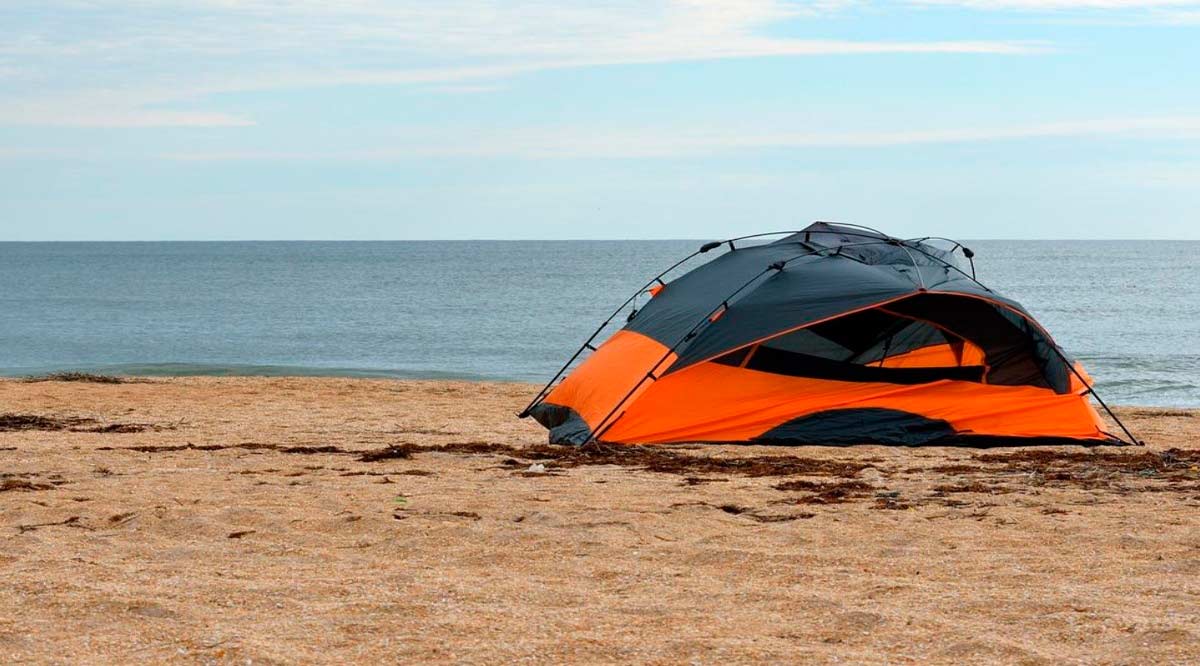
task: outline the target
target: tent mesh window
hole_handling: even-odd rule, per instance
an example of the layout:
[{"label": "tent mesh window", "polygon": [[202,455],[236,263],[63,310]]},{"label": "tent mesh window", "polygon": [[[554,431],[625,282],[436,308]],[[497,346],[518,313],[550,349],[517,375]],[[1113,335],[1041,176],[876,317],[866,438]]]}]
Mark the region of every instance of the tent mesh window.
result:
[{"label": "tent mesh window", "polygon": [[941,326],[881,308],[851,314],[787,333],[719,357],[715,362],[775,374],[846,381],[916,384],[946,379],[984,383],[988,370],[979,347]]}]

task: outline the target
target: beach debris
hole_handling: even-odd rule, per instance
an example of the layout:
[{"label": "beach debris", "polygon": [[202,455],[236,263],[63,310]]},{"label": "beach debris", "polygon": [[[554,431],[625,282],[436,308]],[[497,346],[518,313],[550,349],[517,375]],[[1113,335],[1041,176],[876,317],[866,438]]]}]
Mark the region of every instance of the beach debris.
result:
[{"label": "beach debris", "polygon": [[[748,518],[761,523],[770,523],[787,522],[799,519],[806,519],[814,517],[816,514],[809,512],[802,512],[786,514],[766,514],[756,512],[749,508],[733,504],[722,504],[714,507],[724,512],[729,514]],[[700,505],[708,506],[715,506],[706,503],[701,502]]]},{"label": "beach debris", "polygon": [[689,476],[684,478],[680,485],[687,486],[693,486],[711,483],[728,482],[730,479],[716,478],[708,478]]},{"label": "beach debris", "polygon": [[560,476],[566,474],[563,470],[556,469],[551,467],[547,467],[544,463],[536,462],[516,472],[516,475],[524,477],[537,477]]},{"label": "beach debris", "polygon": [[94,422],[89,419],[76,417],[54,417],[31,414],[0,413],[0,431],[11,431],[40,430],[44,431],[65,430],[84,424]]},{"label": "beach debris", "polygon": [[34,531],[43,527],[60,526],[74,527],[87,530],[93,529],[81,523],[81,516],[72,516],[63,520],[43,523],[27,524],[19,524],[15,526],[19,534]]},{"label": "beach debris", "polygon": [[256,530],[250,529],[245,530],[240,530],[232,532],[227,535],[227,538],[232,539],[240,539],[245,536],[256,533]]},{"label": "beach debris", "polygon": [[900,498],[899,490],[890,492],[877,493],[875,503],[872,508],[886,510],[907,510],[913,508],[912,504]]},{"label": "beach debris", "polygon": [[14,478],[6,478],[0,481],[0,492],[17,491],[36,491],[49,490],[54,488],[53,484],[38,483],[26,479]]},{"label": "beach debris", "polygon": [[132,433],[143,432],[147,430],[157,430],[161,428],[151,424],[129,423],[112,423],[76,430],[83,432],[108,433]]},{"label": "beach debris", "polygon": [[405,520],[411,518],[443,519],[450,518],[462,518],[477,522],[483,518],[479,514],[471,511],[410,511],[406,512],[396,508],[392,515],[393,519],[398,520]]},{"label": "beach debris", "polygon": [[395,434],[435,435],[446,436],[453,436],[461,433],[446,430],[414,427],[410,428],[406,427],[402,427],[392,431]]},{"label": "beach debris", "polygon": [[110,527],[116,527],[129,522],[138,515],[136,512],[124,512],[122,513],[114,514],[108,518],[108,523]]},{"label": "beach debris", "polygon": [[854,480],[830,481],[793,480],[777,484],[773,486],[776,490],[787,491],[802,491],[810,493],[795,500],[795,504],[831,504],[844,503],[867,497],[876,487],[864,481]]},{"label": "beach debris", "polygon": [[407,508],[408,502],[408,498],[402,495],[399,495],[394,498],[394,501],[398,508]]},{"label": "beach debris", "polygon": [[416,445],[406,444],[388,446],[387,448],[362,453],[357,459],[361,462],[375,462],[392,459],[410,459],[415,451],[420,450]]},{"label": "beach debris", "polygon": [[22,378],[22,381],[29,383],[40,382],[79,382],[109,384],[120,384],[138,382],[143,382],[147,380],[135,380],[130,378],[82,372],[56,372],[43,375],[29,376]]},{"label": "beach debris", "polygon": [[1005,494],[1015,492],[1013,488],[997,484],[990,484],[975,480],[961,481],[950,484],[940,484],[933,487],[933,491],[935,495],[942,495],[954,493]]},{"label": "beach debris", "polygon": [[[357,453],[331,445],[317,446],[306,446],[302,445],[288,446],[255,442],[247,442],[232,444],[220,444],[198,445],[189,442],[181,445],[139,445],[123,447],[97,447],[96,451],[105,451],[118,450],[146,453],[156,453],[186,451],[216,451],[237,449],[255,451],[269,451],[293,454],[301,454],[305,455],[334,453],[341,454]],[[154,426],[158,429],[171,429],[171,427],[164,427]]]},{"label": "beach debris", "polygon": [[154,424],[134,423],[101,423],[92,418],[69,416],[49,416],[33,414],[4,413],[0,415],[0,432],[9,431],[62,431],[100,433],[133,433],[151,430],[164,430],[173,429],[173,426],[163,426]]},{"label": "beach debris", "polygon": [[1192,411],[1181,409],[1147,408],[1143,409],[1127,408],[1123,409],[1131,416],[1149,418],[1196,418],[1200,415]]},{"label": "beach debris", "polygon": [[445,453],[475,455],[499,455],[531,462],[553,463],[556,469],[590,466],[616,465],[652,472],[696,476],[704,474],[732,474],[749,477],[805,475],[851,477],[870,464],[859,460],[819,459],[788,455],[768,455],[741,457],[723,457],[691,455],[679,448],[591,445],[584,447],[541,445],[518,446],[496,443],[475,441],[433,445],[401,444],[362,453],[358,457],[359,462],[375,462],[392,459],[408,459],[419,453]]}]

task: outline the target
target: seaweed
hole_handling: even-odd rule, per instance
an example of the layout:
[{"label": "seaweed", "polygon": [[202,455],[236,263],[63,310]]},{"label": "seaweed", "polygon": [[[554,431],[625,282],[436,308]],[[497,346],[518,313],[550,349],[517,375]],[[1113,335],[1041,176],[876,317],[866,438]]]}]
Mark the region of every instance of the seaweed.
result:
[{"label": "seaweed", "polygon": [[11,431],[62,431],[100,433],[135,433],[150,430],[168,430],[174,427],[155,424],[133,423],[112,423],[104,424],[90,418],[67,416],[48,416],[32,414],[2,413],[0,417],[0,432]]},{"label": "seaweed", "polygon": [[866,497],[877,488],[863,481],[855,480],[827,482],[818,482],[803,480],[795,480],[778,484],[773,487],[777,490],[786,491],[806,491],[810,494],[795,500],[795,504],[828,504],[843,503]]},{"label": "seaweed", "polygon": [[557,468],[614,465],[658,473],[667,473],[693,477],[705,474],[731,474],[750,477],[788,476],[796,475],[849,477],[870,465],[862,461],[828,460],[788,455],[765,455],[731,458],[696,456],[665,448],[648,446],[612,446],[591,444],[579,447],[565,447],[549,445],[535,445],[523,447],[488,442],[463,442],[437,445],[400,444],[362,453],[357,459],[362,462],[375,462],[394,459],[409,459],[419,453],[453,453],[475,455],[501,455],[516,459],[553,463]]},{"label": "seaweed", "polygon": [[131,378],[81,372],[67,371],[69,372],[57,372],[41,375],[25,377],[21,380],[28,383],[45,382],[79,382],[88,383],[111,384],[140,383],[146,380],[135,380]]}]

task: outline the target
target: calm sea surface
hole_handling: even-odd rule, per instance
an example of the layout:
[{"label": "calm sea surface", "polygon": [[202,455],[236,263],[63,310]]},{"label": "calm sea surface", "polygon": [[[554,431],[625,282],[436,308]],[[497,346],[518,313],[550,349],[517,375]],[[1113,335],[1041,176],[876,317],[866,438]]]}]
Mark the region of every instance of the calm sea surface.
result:
[{"label": "calm sea surface", "polygon": [[[0,243],[0,375],[20,375],[70,369],[138,374],[294,374],[458,378],[536,381],[547,379],[611,310],[647,279],[699,246],[698,241],[602,241],[530,242]],[[1200,242],[973,241],[980,281],[1023,303],[1068,351],[1085,362],[1106,398],[1113,403],[1200,406]]]}]

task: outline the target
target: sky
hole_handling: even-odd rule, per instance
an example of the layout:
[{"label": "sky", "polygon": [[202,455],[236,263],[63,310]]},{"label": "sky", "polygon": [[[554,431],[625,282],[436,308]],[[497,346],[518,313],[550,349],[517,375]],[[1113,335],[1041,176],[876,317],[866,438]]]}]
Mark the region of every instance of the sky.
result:
[{"label": "sky", "polygon": [[534,0],[0,0],[0,240],[434,239],[713,238],[801,227],[817,219],[866,224],[900,236],[942,235],[961,238],[1200,238],[1200,0]]}]

